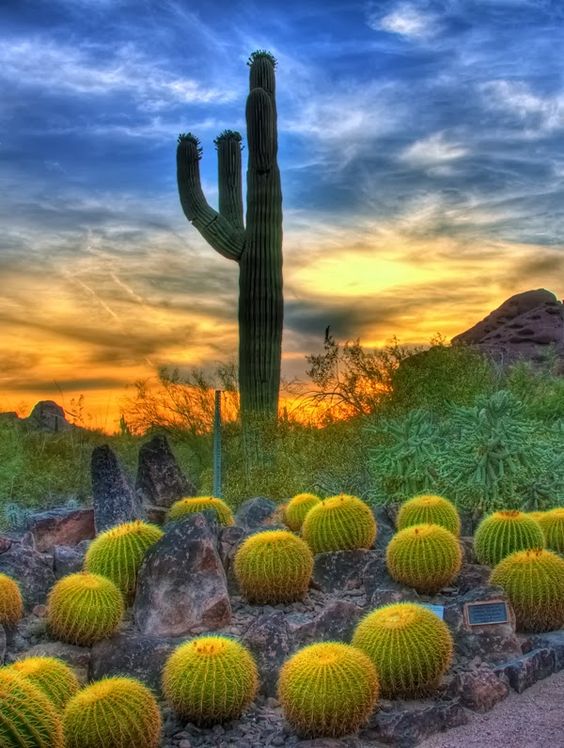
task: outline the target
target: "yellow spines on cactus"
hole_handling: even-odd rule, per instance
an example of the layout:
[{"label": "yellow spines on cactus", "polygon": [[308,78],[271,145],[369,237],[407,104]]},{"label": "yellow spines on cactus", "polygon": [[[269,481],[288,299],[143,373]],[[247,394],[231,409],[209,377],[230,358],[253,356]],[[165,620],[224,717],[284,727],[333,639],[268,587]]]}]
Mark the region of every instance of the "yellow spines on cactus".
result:
[{"label": "yellow spines on cactus", "polygon": [[157,748],[160,742],[161,724],[161,715],[156,699],[148,688],[136,679],[125,677],[109,677],[93,683],[77,693],[68,703],[63,717],[65,748]]},{"label": "yellow spines on cactus", "polygon": [[360,621],[353,635],[352,644],[364,652],[373,662],[378,673],[382,694],[387,698],[399,697],[412,698],[424,695],[434,690],[451,663],[453,654],[453,640],[447,625],[434,613],[420,605],[412,603],[396,603],[377,608]]},{"label": "yellow spines on cactus", "polygon": [[323,500],[308,512],[302,526],[302,535],[314,553],[354,549],[368,549],[373,545],[377,532],[376,521],[370,507],[357,497],[345,494],[341,494]]},{"label": "yellow spines on cactus", "polygon": [[90,545],[86,553],[84,567],[86,571],[104,576],[113,581],[123,594],[126,602],[131,601],[135,592],[138,571],[148,548],[160,539],[163,535],[163,531],[155,525],[137,520],[115,526],[97,536]]},{"label": "yellow spines on cactus", "polygon": [[433,524],[423,524],[407,527],[394,535],[386,550],[387,569],[394,580],[411,587],[422,593],[433,594],[449,584],[456,578],[460,570],[462,561],[462,552],[459,541],[454,535],[443,527]]},{"label": "yellow spines on cactus", "polygon": [[23,617],[23,600],[19,586],[16,581],[9,576],[5,574],[0,573],[0,624],[8,627],[12,627]]},{"label": "yellow spines on cactus", "polygon": [[39,657],[28,657],[11,664],[10,669],[20,674],[36,686],[46,695],[56,708],[57,712],[61,712],[70,698],[80,689],[79,680],[73,670],[64,662],[58,658],[38,656]]},{"label": "yellow spines on cactus", "polygon": [[234,525],[234,519],[232,511],[226,503],[220,499],[210,496],[194,497],[184,498],[174,503],[170,508],[167,519],[173,521],[181,518],[193,513],[212,510],[216,515],[220,524],[226,526]]},{"label": "yellow spines on cactus", "polygon": [[105,577],[85,572],[81,572],[61,578],[49,592],[47,610],[48,624],[51,634],[62,641],[83,646],[90,646],[96,642],[112,635],[117,629],[123,616],[124,608],[122,595],[114,583]]},{"label": "yellow spines on cactus", "polygon": [[301,493],[296,495],[289,501],[284,510],[284,522],[293,531],[298,532],[301,528],[308,512],[321,501],[319,497],[310,493]]},{"label": "yellow spines on cactus", "polygon": [[250,652],[240,642],[221,636],[203,636],[182,644],[174,650],[168,659],[163,670],[163,691],[176,713],[182,718],[201,726],[207,726],[239,718],[255,698],[258,686],[258,674],[256,664]]},{"label": "yellow spines on cactus", "polygon": [[539,633],[564,627],[564,560],[555,553],[544,549],[531,549],[523,551],[518,551],[506,557],[493,569],[490,579],[491,584],[501,586],[507,595],[515,613],[517,630],[527,632]]},{"label": "yellow spines on cactus", "polygon": [[257,604],[272,604],[297,601],[303,598],[307,592],[313,569],[313,555],[308,545],[300,538],[287,530],[267,530],[249,536],[239,547],[235,555],[234,570],[240,591],[249,602]]},{"label": "yellow spines on cactus", "polygon": [[515,551],[541,547],[545,546],[544,536],[539,524],[525,513],[515,510],[505,510],[496,512],[484,518],[477,529],[474,538],[474,544],[475,552],[479,562],[485,565],[494,566],[507,556]]},{"label": "yellow spines on cactus", "polygon": [[528,517],[538,522],[545,514],[547,512],[543,511],[532,511],[526,513]]},{"label": "yellow spines on cactus", "polygon": [[378,701],[379,693],[379,682],[376,669],[370,659],[364,653],[348,644],[337,642],[326,642],[309,645],[298,651],[285,662],[280,672],[278,694],[286,719],[297,733],[304,737],[339,737],[355,732],[367,722]]},{"label": "yellow spines on cactus", "polygon": [[428,523],[439,525],[450,531],[456,536],[460,536],[461,523],[459,514],[455,506],[447,499],[437,495],[423,494],[412,498],[402,504],[397,515],[397,528],[401,530],[409,526]]},{"label": "yellow spines on cactus", "polygon": [[35,685],[11,668],[0,668],[0,747],[5,748],[63,748],[63,732],[61,720],[54,706],[43,692]]},{"label": "yellow spines on cactus", "polygon": [[564,555],[564,508],[557,508],[552,510],[545,512],[537,519],[545,538],[547,548]]}]

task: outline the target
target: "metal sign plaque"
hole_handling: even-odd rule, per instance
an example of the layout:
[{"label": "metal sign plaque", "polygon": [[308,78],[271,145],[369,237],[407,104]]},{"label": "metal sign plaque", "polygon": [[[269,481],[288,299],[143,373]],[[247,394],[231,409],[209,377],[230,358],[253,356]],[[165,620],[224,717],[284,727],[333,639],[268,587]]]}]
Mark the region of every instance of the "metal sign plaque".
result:
[{"label": "metal sign plaque", "polygon": [[509,623],[509,613],[507,603],[501,599],[481,602],[471,603],[466,603],[464,609],[466,623],[471,626],[478,626]]},{"label": "metal sign plaque", "polygon": [[444,619],[444,606],[433,604],[425,603],[421,603],[422,607],[425,607],[436,615],[442,620]]}]

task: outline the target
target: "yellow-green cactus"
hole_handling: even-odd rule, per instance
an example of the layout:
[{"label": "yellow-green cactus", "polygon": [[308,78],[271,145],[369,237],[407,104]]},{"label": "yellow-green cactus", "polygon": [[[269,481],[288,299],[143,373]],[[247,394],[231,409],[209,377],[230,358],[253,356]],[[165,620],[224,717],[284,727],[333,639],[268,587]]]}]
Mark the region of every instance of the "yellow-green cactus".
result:
[{"label": "yellow-green cactus", "polygon": [[296,601],[302,599],[307,593],[313,569],[313,555],[307,544],[301,539],[289,531],[283,530],[269,530],[251,535],[239,547],[235,555],[234,568],[235,574],[240,591],[249,602],[257,604],[272,604]]},{"label": "yellow-green cactus", "polygon": [[181,644],[168,658],[163,671],[163,691],[176,713],[182,718],[201,726],[211,725],[239,718],[255,698],[258,686],[258,676],[256,664],[250,652],[240,642],[221,636],[203,636]]},{"label": "yellow-green cactus", "polygon": [[325,552],[354,549],[368,549],[373,545],[377,532],[377,525],[371,509],[362,501],[358,498],[350,495],[341,494],[323,500],[308,512],[302,526],[302,536],[315,554]]},{"label": "yellow-green cactus", "polygon": [[496,512],[483,519],[476,531],[474,538],[474,544],[475,552],[479,562],[485,565],[494,566],[507,556],[515,551],[545,547],[544,535],[539,524],[525,513],[515,510],[505,510]]},{"label": "yellow-green cactus", "polygon": [[0,748],[64,748],[63,733],[61,720],[55,708],[46,695],[35,685],[11,668],[0,668]]},{"label": "yellow-green cactus", "polygon": [[158,748],[160,740],[161,726],[161,715],[156,699],[147,687],[135,679],[126,677],[109,677],[93,683],[82,690],[71,699],[65,710],[63,719],[65,743],[65,748]]},{"label": "yellow-green cactus", "polygon": [[564,555],[564,508],[557,508],[543,513],[537,520],[543,532],[545,539],[547,548]]},{"label": "yellow-green cactus", "polygon": [[397,528],[401,530],[409,526],[429,523],[439,525],[450,531],[456,536],[460,536],[461,523],[458,511],[450,501],[438,495],[424,494],[412,498],[401,505],[397,518]]},{"label": "yellow-green cactus", "polygon": [[11,664],[10,669],[20,674],[37,687],[46,695],[56,708],[57,712],[61,712],[70,698],[76,694],[80,687],[78,679],[73,670],[64,662],[58,658],[39,656],[37,657],[28,657]]},{"label": "yellow-green cactus", "polygon": [[232,511],[226,503],[220,499],[209,496],[201,496],[199,497],[184,498],[174,503],[171,507],[168,514],[168,520],[172,521],[177,520],[190,514],[209,510],[214,511],[220,524],[226,526],[234,525],[234,519]]},{"label": "yellow-green cactus", "polygon": [[387,698],[403,697],[414,698],[430,693],[437,687],[441,678],[451,663],[453,652],[453,640],[447,625],[431,611],[420,605],[409,603],[396,603],[377,608],[360,621],[353,635],[352,644],[364,652],[373,662],[378,673],[382,694]]},{"label": "yellow-green cactus", "polygon": [[278,695],[285,717],[294,730],[303,737],[339,737],[355,732],[367,722],[378,701],[379,693],[379,682],[376,669],[370,659],[364,653],[348,644],[333,642],[313,644],[302,648],[285,662],[280,672]]},{"label": "yellow-green cactus", "polygon": [[81,572],[64,577],[58,581],[50,591],[48,599],[48,624],[51,634],[62,641],[82,646],[90,646],[98,641],[111,636],[117,629],[122,619],[124,608],[122,595],[114,583],[105,577],[85,572]]},{"label": "yellow-green cactus", "polygon": [[544,549],[518,551],[504,558],[493,570],[490,579],[491,584],[501,586],[507,595],[515,612],[517,629],[521,631],[539,633],[564,627],[564,560],[555,553]]},{"label": "yellow-green cactus", "polygon": [[0,624],[9,628],[13,627],[23,617],[23,600],[19,586],[16,581],[7,575],[0,573]]},{"label": "yellow-green cactus", "polygon": [[301,493],[294,496],[285,507],[284,512],[284,522],[290,529],[296,532],[300,531],[306,516],[309,511],[321,501],[319,497],[310,493]]},{"label": "yellow-green cactus", "polygon": [[135,592],[138,571],[147,550],[163,536],[162,530],[155,525],[136,520],[115,526],[97,536],[87,550],[84,567],[87,572],[101,575],[106,577],[116,584],[124,596],[126,602],[131,601]]},{"label": "yellow-green cactus", "polygon": [[459,573],[462,561],[462,551],[458,539],[450,532],[443,527],[433,524],[422,524],[407,527],[396,534],[387,546],[386,557],[388,571],[394,580],[411,587],[422,593],[433,594],[453,582]]},{"label": "yellow-green cactus", "polygon": [[526,513],[528,517],[538,522],[545,514],[547,512],[543,511],[531,511],[533,512],[528,512]]}]

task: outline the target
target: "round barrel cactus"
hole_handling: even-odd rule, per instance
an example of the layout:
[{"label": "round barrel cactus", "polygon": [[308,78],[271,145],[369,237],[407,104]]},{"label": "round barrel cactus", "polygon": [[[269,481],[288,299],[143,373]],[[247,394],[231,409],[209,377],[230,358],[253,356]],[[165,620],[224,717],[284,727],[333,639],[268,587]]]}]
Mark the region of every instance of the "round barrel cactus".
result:
[{"label": "round barrel cactus", "polygon": [[132,521],[115,526],[97,536],[87,550],[84,567],[86,571],[104,576],[114,582],[124,596],[126,602],[131,601],[135,592],[138,571],[148,548],[160,539],[163,535],[162,530],[155,525],[139,521]]},{"label": "round barrel cactus", "polygon": [[474,541],[475,552],[479,562],[485,565],[494,566],[507,556],[515,551],[536,548],[543,548],[545,544],[544,535],[538,522],[531,518],[525,513],[515,510],[506,510],[496,512],[484,518],[475,532]]},{"label": "round barrel cactus", "polygon": [[319,504],[321,500],[318,496],[310,493],[300,493],[295,496],[289,501],[284,510],[284,522],[290,529],[296,532],[300,531],[307,513],[315,506]]},{"label": "round barrel cactus", "polygon": [[378,673],[382,694],[387,698],[403,697],[414,698],[430,693],[437,687],[441,678],[451,663],[453,652],[453,640],[447,625],[431,611],[420,605],[411,603],[396,603],[377,608],[360,621],[353,635],[352,644],[366,654],[373,662]]},{"label": "round barrel cactus", "polygon": [[289,531],[281,530],[269,530],[251,535],[239,547],[235,555],[234,570],[238,585],[243,595],[249,602],[257,604],[272,604],[296,601],[302,599],[307,593],[313,569],[313,555],[308,545],[300,538]]},{"label": "round barrel cactus", "polygon": [[537,519],[545,537],[546,547],[561,554],[564,554],[564,508],[558,508],[545,512]]},{"label": "round barrel cactus", "polygon": [[65,642],[82,646],[90,646],[96,642],[112,635],[117,629],[121,621],[124,610],[122,595],[114,583],[105,577],[85,572],[80,572],[62,578],[54,585],[49,594],[47,609],[48,625],[53,636]]},{"label": "round barrel cactus", "polygon": [[526,513],[528,517],[538,522],[545,515],[545,511],[532,511]]},{"label": "round barrel cactus", "polygon": [[175,711],[181,717],[203,727],[239,718],[255,698],[258,686],[258,676],[256,664],[250,652],[240,642],[221,636],[203,636],[184,643],[177,647],[168,658],[163,671],[163,691]]},{"label": "round barrel cactus", "polygon": [[457,576],[460,570],[462,561],[462,551],[458,539],[450,532],[443,527],[433,524],[422,524],[408,527],[396,533],[387,547],[386,558],[388,570],[393,579],[402,584],[412,587],[419,592],[427,594],[434,594],[444,587],[449,585]]},{"label": "round barrel cactus", "polygon": [[93,683],[80,691],[68,702],[63,718],[65,748],[158,748],[160,742],[161,724],[161,715],[156,699],[148,688],[136,679],[125,677],[109,677]]},{"label": "round barrel cactus", "polygon": [[50,700],[58,712],[62,711],[68,701],[80,688],[79,682],[73,670],[64,662],[57,658],[42,656],[28,657],[11,664],[10,669],[18,673],[40,689]]},{"label": "round barrel cactus", "polygon": [[22,618],[24,609],[22,596],[19,586],[16,581],[6,574],[0,573],[0,624],[9,628],[13,627]]},{"label": "round barrel cactus", "polygon": [[0,747],[5,748],[64,748],[62,722],[50,700],[37,686],[11,668],[1,668],[0,673]]},{"label": "round barrel cactus", "polygon": [[278,695],[285,717],[294,730],[303,737],[339,737],[355,732],[366,723],[375,707],[379,696],[379,683],[376,669],[370,659],[364,653],[348,644],[333,642],[324,642],[304,647],[287,660],[281,669],[278,687]]},{"label": "round barrel cactus", "polygon": [[518,551],[506,557],[493,569],[489,583],[502,587],[507,595],[515,612],[517,629],[524,632],[540,633],[564,627],[564,560],[554,552],[543,549]]},{"label": "round barrel cactus", "polygon": [[172,521],[177,520],[191,513],[195,513],[205,511],[214,511],[220,524],[225,526],[234,525],[234,520],[233,513],[227,504],[220,499],[209,496],[184,498],[174,503],[170,508],[168,515],[168,520]]},{"label": "round barrel cactus", "polygon": [[397,528],[401,530],[409,526],[428,523],[439,525],[448,530],[456,536],[460,536],[461,523],[458,511],[450,501],[438,495],[425,495],[414,497],[401,505],[397,518]]},{"label": "round barrel cactus", "polygon": [[355,496],[341,494],[323,500],[308,512],[302,526],[302,536],[315,554],[325,552],[354,549],[369,549],[376,539],[377,527],[375,519],[371,510],[365,503]]}]

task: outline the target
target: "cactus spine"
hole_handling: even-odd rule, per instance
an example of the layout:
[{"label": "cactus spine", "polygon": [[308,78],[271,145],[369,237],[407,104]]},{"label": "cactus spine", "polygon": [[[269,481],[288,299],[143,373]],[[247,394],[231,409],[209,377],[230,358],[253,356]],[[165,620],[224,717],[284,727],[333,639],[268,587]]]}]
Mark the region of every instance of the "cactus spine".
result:
[{"label": "cactus spine", "polygon": [[25,658],[16,662],[10,666],[11,670],[20,674],[44,693],[55,707],[58,712],[62,711],[69,699],[77,693],[80,687],[77,677],[72,669],[64,662],[58,658],[38,656]]},{"label": "cactus spine", "polygon": [[0,624],[10,628],[14,626],[21,618],[23,614],[23,600],[19,586],[16,581],[7,575],[0,573]]},{"label": "cactus spine", "polygon": [[516,551],[505,558],[493,569],[489,583],[501,586],[507,594],[515,613],[517,630],[536,633],[558,629],[564,626],[564,560],[554,552],[542,549]]},{"label": "cactus spine", "polygon": [[275,94],[275,59],[267,52],[260,50],[250,56],[250,92],[247,100],[246,113],[249,156],[247,175],[247,203],[246,226],[244,226],[241,178],[241,135],[228,129],[217,137],[219,185],[219,214],[209,206],[202,191],[199,172],[200,148],[198,140],[190,133],[179,137],[177,153],[177,171],[180,200],[186,217],[217,252],[239,263],[239,380],[242,416],[248,422],[254,414],[276,419],[278,407],[283,311],[282,278],[282,196],[277,157],[277,116]]},{"label": "cactus spine", "polygon": [[278,695],[286,718],[292,727],[303,737],[340,737],[357,731],[368,719],[376,704],[379,694],[378,676],[374,665],[364,653],[348,644],[327,642],[306,646],[287,660],[281,669],[278,688]]},{"label": "cactus spine", "polygon": [[131,601],[135,592],[138,571],[144,556],[149,547],[159,540],[163,534],[162,530],[157,526],[140,521],[134,521],[115,526],[97,536],[88,548],[85,558],[85,570],[92,573],[101,575],[106,577],[116,584],[122,593],[126,602]]},{"label": "cactus spine", "polygon": [[546,547],[559,553],[564,555],[564,508],[558,508],[543,513],[537,519],[546,540]]},{"label": "cactus spine", "polygon": [[447,625],[432,612],[420,605],[409,603],[396,603],[377,608],[360,621],[354,633],[352,643],[370,657],[377,670],[383,695],[387,698],[401,697],[412,698],[427,694],[436,688],[442,676],[449,667],[453,653],[453,640]]},{"label": "cactus spine", "polygon": [[120,677],[109,677],[93,683],[82,690],[71,699],[65,710],[63,719],[65,743],[65,748],[158,748],[161,729],[161,716],[156,700],[148,688],[134,678]]},{"label": "cactus spine", "polygon": [[302,493],[293,497],[288,503],[284,510],[284,521],[287,526],[295,532],[300,531],[307,514],[312,508],[320,503],[320,498],[314,494],[308,493]]},{"label": "cactus spine", "polygon": [[454,580],[459,573],[462,561],[462,552],[458,539],[442,526],[431,524],[422,524],[407,527],[396,534],[387,546],[386,557],[388,571],[395,581],[412,587],[421,593],[434,594]]},{"label": "cactus spine", "polygon": [[2,668],[0,672],[0,747],[5,748],[64,748],[62,723],[53,705],[42,691],[27,679],[10,668]]},{"label": "cactus spine", "polygon": [[173,504],[170,509],[168,515],[168,520],[172,521],[180,519],[191,513],[206,511],[213,511],[216,515],[220,524],[226,526],[234,525],[234,518],[231,510],[227,504],[220,499],[209,496],[200,496],[202,497],[183,498]]},{"label": "cactus spine", "polygon": [[122,595],[114,583],[105,577],[85,572],[65,576],[58,581],[50,591],[48,599],[48,623],[51,633],[61,641],[82,646],[90,646],[96,642],[112,635],[120,624],[124,610]]},{"label": "cactus spine", "polygon": [[258,686],[258,674],[255,662],[249,651],[237,641],[222,636],[204,636],[186,642],[175,649],[166,662],[163,672],[163,691],[178,715],[198,725],[205,726],[239,718],[255,697]]},{"label": "cactus spine", "polygon": [[273,604],[296,601],[302,599],[307,592],[313,569],[313,555],[307,543],[287,530],[268,530],[252,535],[246,539],[238,549],[235,557],[234,570],[240,590],[250,603]]},{"label": "cactus spine", "polygon": [[435,495],[419,495],[403,503],[397,517],[397,528],[401,530],[409,526],[426,523],[430,523],[442,526],[456,536],[460,536],[461,524],[460,517],[454,505],[443,497]]},{"label": "cactus spine", "polygon": [[543,548],[545,544],[544,536],[539,523],[524,513],[516,510],[507,510],[493,513],[483,519],[476,531],[474,538],[474,545],[477,558],[480,563],[485,565],[494,566],[507,556],[515,551],[538,548]]},{"label": "cactus spine", "polygon": [[325,499],[311,509],[307,514],[302,527],[302,536],[315,554],[325,552],[354,549],[366,549],[371,547],[376,537],[377,527],[374,516],[370,508],[358,498],[350,495],[342,494]]}]

